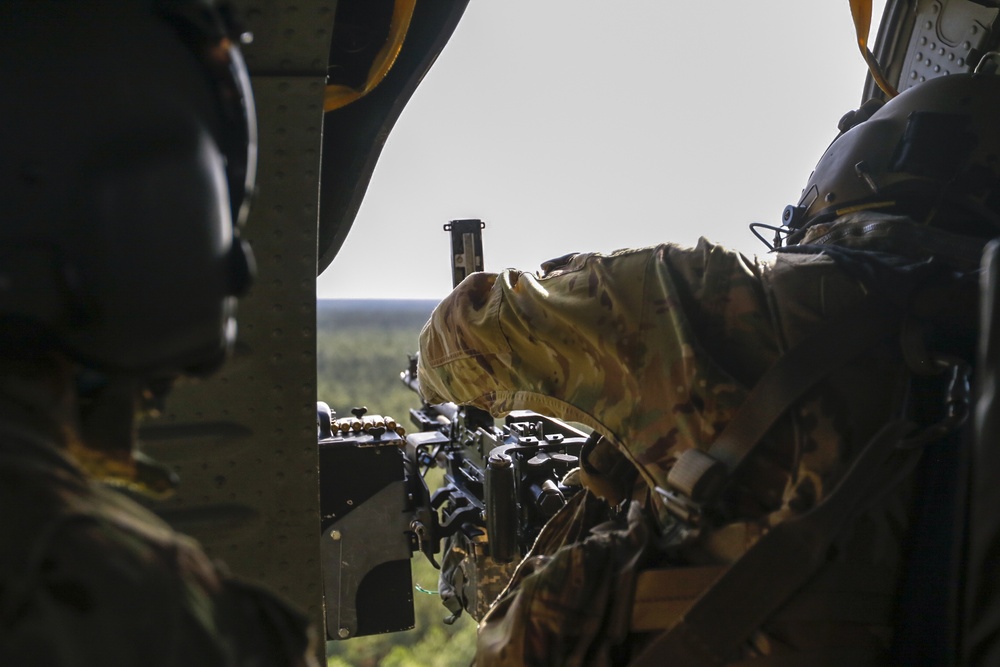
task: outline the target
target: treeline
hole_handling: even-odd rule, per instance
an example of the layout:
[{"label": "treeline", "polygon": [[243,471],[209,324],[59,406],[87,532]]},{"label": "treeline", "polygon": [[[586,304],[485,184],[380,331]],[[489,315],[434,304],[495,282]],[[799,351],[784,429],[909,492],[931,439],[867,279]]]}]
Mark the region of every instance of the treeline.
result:
[{"label": "treeline", "polygon": [[419,332],[435,305],[433,301],[325,300],[317,303],[317,349],[318,399],[326,402],[341,415],[347,415],[352,407],[367,406],[372,413],[392,416],[398,421],[408,423],[408,410],[419,405],[419,398],[402,384],[399,374],[408,367],[408,355],[416,354]]},{"label": "treeline", "polygon": [[[418,333],[435,305],[432,301],[337,301],[318,301],[317,317],[318,397],[343,415],[355,406],[366,405],[372,413],[390,415],[409,429],[409,409],[420,405],[418,396],[402,384],[398,374],[407,367],[407,355],[416,352]],[[416,628],[411,631],[327,643],[329,667],[464,667],[470,664],[474,653],[475,622],[465,615],[450,627],[441,622],[448,613],[437,596],[415,591]],[[412,559],[414,580],[421,588],[433,591],[437,589],[437,572],[421,555]]]},{"label": "treeline", "polygon": [[345,331],[358,328],[381,327],[392,329],[410,329],[418,332],[429,316],[437,302],[432,300],[403,300],[325,299],[317,301],[317,328],[321,331]]}]

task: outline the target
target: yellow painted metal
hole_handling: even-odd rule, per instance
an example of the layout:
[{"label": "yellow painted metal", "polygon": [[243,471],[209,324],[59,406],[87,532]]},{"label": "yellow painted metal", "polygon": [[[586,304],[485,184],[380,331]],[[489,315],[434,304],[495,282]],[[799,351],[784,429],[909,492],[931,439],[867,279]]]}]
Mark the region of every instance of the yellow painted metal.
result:
[{"label": "yellow painted metal", "polygon": [[872,15],[872,0],[849,0],[857,37],[858,46],[868,66],[874,80],[881,90],[890,98],[894,97],[899,94],[895,87],[885,78],[880,65],[868,45],[868,36],[870,32]]},{"label": "yellow painted metal", "polygon": [[395,0],[388,36],[386,42],[376,55],[364,85],[360,88],[336,84],[327,85],[324,98],[324,111],[329,112],[343,107],[366,95],[378,85],[390,70],[401,50],[415,9],[416,0]]}]

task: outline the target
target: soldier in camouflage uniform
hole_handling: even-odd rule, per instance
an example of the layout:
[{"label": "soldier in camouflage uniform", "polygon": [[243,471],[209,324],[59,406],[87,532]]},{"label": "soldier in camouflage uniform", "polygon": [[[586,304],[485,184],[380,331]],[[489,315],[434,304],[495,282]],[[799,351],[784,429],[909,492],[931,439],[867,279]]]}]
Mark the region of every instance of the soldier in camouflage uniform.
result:
[{"label": "soldier in camouflage uniform", "polygon": [[316,665],[307,619],[268,593],[236,580],[207,558],[199,546],[99,479],[160,495],[170,489],[173,476],[133,451],[137,412],[157,404],[175,377],[201,375],[219,366],[233,340],[235,299],[249,285],[251,257],[239,236],[245,193],[253,183],[255,140],[247,74],[235,44],[239,37],[209,3],[196,1],[68,2],[12,1],[0,5],[0,86],[5,92],[0,117],[0,375],[0,523],[6,532],[0,552],[0,665]]},{"label": "soldier in camouflage uniform", "polygon": [[[874,112],[869,106],[825,154],[792,216],[790,244],[765,261],[750,259],[704,240],[692,249],[671,245],[601,254],[575,254],[544,264],[541,273],[473,273],[437,308],[420,336],[420,387],[426,401],[470,404],[498,415],[525,408],[586,424],[604,437],[600,445],[580,458],[584,488],[546,527],[505,592],[481,624],[477,665],[626,665],[657,632],[674,626],[688,606],[774,527],[822,505],[858,455],[883,427],[911,409],[912,367],[921,364],[902,352],[895,332],[876,341],[850,363],[840,365],[797,398],[728,483],[706,526],[686,534],[661,493],[677,460],[689,449],[707,450],[738,411],[754,385],[787,352],[863,303],[883,304],[906,320],[930,275],[951,277],[976,270],[986,238],[996,235],[998,212],[981,205],[998,190],[966,188],[966,174],[990,170],[986,183],[999,183],[995,154],[1000,142],[988,112],[1000,102],[1000,79],[951,77],[919,86]],[[888,656],[913,488],[913,459],[908,459],[864,501],[863,510],[833,541],[828,559],[810,583],[796,592],[732,653],[714,656],[712,665],[781,655],[790,664],[880,664]],[[924,307],[921,315],[950,322],[943,344],[950,355],[968,355],[975,292],[959,280],[958,294]],[[674,590],[659,591],[677,608],[655,599],[657,619],[642,619],[636,579],[643,568],[675,569]],[[928,149],[959,127],[965,147],[950,165],[927,165]],[[873,191],[853,166],[866,157],[877,186]],[[912,119],[946,119],[925,133]]]}]

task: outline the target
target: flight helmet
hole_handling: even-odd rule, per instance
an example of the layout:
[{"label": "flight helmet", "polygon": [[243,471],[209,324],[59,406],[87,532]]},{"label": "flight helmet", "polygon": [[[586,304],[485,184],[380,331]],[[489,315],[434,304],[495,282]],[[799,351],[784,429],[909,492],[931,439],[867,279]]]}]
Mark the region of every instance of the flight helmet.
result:
[{"label": "flight helmet", "polygon": [[810,177],[798,205],[786,207],[782,222],[790,231],[792,244],[805,228],[857,211],[874,210],[902,213],[935,226],[946,226],[952,231],[986,237],[1000,233],[1000,125],[996,121],[996,110],[1000,108],[1000,77],[992,74],[961,74],[933,79],[911,88],[871,113],[871,106],[841,133],[824,153]]},{"label": "flight helmet", "polygon": [[235,298],[249,287],[253,256],[240,236],[254,182],[256,154],[255,120],[248,76],[238,46],[241,38],[226,14],[203,0],[6,0],[0,4],[0,240],[0,350],[12,355],[29,348],[57,348],[90,369],[152,377],[205,372],[219,365],[235,336]]}]

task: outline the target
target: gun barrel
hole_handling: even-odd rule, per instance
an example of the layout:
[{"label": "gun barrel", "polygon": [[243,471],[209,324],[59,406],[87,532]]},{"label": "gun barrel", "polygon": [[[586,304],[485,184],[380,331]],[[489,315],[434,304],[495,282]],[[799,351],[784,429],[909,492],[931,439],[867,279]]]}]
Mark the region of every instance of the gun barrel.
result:
[{"label": "gun barrel", "polygon": [[485,503],[487,531],[491,557],[496,561],[502,563],[512,562],[517,554],[517,509],[514,466],[511,457],[503,453],[494,453],[488,458],[485,477]]}]

